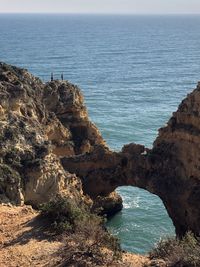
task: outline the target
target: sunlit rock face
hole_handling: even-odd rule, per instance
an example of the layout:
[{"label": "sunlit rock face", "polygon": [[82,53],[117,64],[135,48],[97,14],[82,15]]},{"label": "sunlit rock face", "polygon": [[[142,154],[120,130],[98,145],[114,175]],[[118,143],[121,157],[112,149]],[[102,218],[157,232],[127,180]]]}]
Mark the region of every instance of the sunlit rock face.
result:
[{"label": "sunlit rock face", "polygon": [[96,144],[100,144],[104,145],[104,141],[95,125],[90,122],[86,108],[83,102],[83,97],[79,89],[75,86],[66,81],[53,81],[45,84],[39,79],[33,76],[25,70],[2,63],[0,65],[0,170],[0,198],[2,202],[9,201],[19,204],[28,203],[36,206],[47,201],[58,193],[62,193],[69,194],[71,197],[82,198],[82,187],[81,180],[74,174],[69,173],[60,163],[60,156],[70,156],[85,153],[91,151]]},{"label": "sunlit rock face", "polygon": [[191,229],[196,235],[200,235],[200,211],[199,207],[200,195],[200,92],[200,86],[184,99],[177,110],[169,121],[166,127],[160,129],[159,134],[151,151],[142,145],[132,144],[125,145],[120,152],[114,152],[109,149],[95,125],[89,120],[82,94],[78,88],[66,81],[53,81],[44,84],[41,80],[33,76],[25,70],[1,63],[0,68],[0,195],[1,201],[11,201],[18,204],[29,203],[36,206],[49,200],[58,193],[64,193],[78,200],[83,198],[83,193],[89,195],[94,202],[94,208],[104,205],[110,214],[122,208],[120,197],[113,192],[118,186],[129,185],[135,186],[145,189],[161,198],[176,228],[177,234],[180,236]]},{"label": "sunlit rock face", "polygon": [[143,146],[134,144],[125,145],[120,153],[112,152],[108,149],[101,146],[96,147],[92,152],[79,157],[63,158],[62,163],[64,167],[82,177],[84,187],[88,194],[94,197],[98,195],[107,195],[119,186],[126,185],[136,186],[145,189],[161,198],[176,228],[177,235],[182,236],[189,230],[193,231],[196,235],[200,236],[200,211],[199,207],[200,195],[200,83],[197,88],[183,100],[179,107],[167,124],[167,126],[159,130],[159,135],[154,143],[153,149],[149,150]]},{"label": "sunlit rock face", "polygon": [[149,163],[153,167],[149,176],[151,180],[151,186],[154,192],[161,197],[176,227],[177,233],[180,235],[184,234],[186,231],[191,230],[195,232],[195,234],[200,235],[200,210],[198,204],[200,200],[200,84],[198,84],[196,89],[184,99],[177,110],[169,121],[166,127],[159,129],[159,135],[155,141],[153,149],[149,158]]},{"label": "sunlit rock face", "polygon": [[[87,110],[84,104],[83,96],[78,87],[73,85],[68,82],[55,81],[48,83],[44,86],[43,98],[43,102],[46,108],[49,112],[54,114],[61,124],[67,133],[64,138],[60,138],[55,136],[54,140],[56,144],[56,149],[53,151],[60,156],[67,155],[67,156],[72,155],[84,154],[93,150],[94,145],[99,144],[105,145],[105,142],[96,126],[90,121],[88,115]],[[63,141],[69,142],[65,145]],[[66,152],[64,147],[65,147],[66,145]]]}]

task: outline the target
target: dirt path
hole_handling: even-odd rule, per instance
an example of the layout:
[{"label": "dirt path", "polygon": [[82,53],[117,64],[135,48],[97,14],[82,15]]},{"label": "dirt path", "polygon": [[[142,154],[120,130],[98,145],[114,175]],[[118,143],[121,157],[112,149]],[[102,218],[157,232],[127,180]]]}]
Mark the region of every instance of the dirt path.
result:
[{"label": "dirt path", "polygon": [[43,233],[44,223],[42,220],[37,217],[38,213],[29,206],[20,207],[16,207],[0,206],[0,267],[15,267],[44,266],[48,266],[49,260],[51,260],[51,264],[53,264],[52,260],[56,263],[58,259],[51,259],[51,255],[52,255],[58,250],[62,243],[52,239],[47,236]]},{"label": "dirt path", "polygon": [[[45,228],[46,222],[38,216],[38,212],[32,209],[31,206],[17,207],[0,205],[0,267],[31,267],[38,266],[42,267],[59,266],[60,260],[61,260],[56,252],[63,246],[62,242],[57,240],[49,235],[45,234]],[[123,254],[123,263],[117,266],[138,267],[142,267],[143,263],[148,260],[144,257],[127,253]]]}]

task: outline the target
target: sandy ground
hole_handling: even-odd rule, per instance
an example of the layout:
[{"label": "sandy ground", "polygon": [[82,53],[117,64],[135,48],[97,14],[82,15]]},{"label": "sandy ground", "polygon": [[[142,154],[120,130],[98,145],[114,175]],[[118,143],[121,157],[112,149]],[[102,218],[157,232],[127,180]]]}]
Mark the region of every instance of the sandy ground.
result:
[{"label": "sandy ground", "polygon": [[52,264],[60,259],[50,258],[59,248],[63,244],[60,242],[52,239],[43,232],[44,224],[45,223],[38,218],[38,213],[29,206],[20,207],[16,207],[0,206],[0,267],[18,267],[41,266],[51,266],[48,263],[50,259]]},{"label": "sandy ground", "polygon": [[[45,228],[46,222],[38,216],[38,211],[33,210],[31,206],[17,207],[0,205],[0,267],[15,267],[54,266],[59,266],[60,260],[57,252],[63,246],[62,242],[51,236],[45,233]],[[122,263],[117,264],[116,266],[139,267],[143,267],[145,262],[149,262],[147,258],[139,255],[124,253],[123,256]]]}]

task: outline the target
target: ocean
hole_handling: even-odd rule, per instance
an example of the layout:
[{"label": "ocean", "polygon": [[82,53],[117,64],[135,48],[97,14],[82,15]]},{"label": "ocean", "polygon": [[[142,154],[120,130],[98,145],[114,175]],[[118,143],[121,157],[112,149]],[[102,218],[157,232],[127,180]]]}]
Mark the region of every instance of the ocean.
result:
[{"label": "ocean", "polygon": [[[42,14],[36,15],[13,15],[5,14],[0,16],[0,61],[26,68],[35,75],[39,76],[44,81],[48,81],[52,71],[55,78],[60,78],[61,73],[65,74],[64,78],[79,86],[82,90],[91,120],[97,125],[111,149],[119,151],[123,145],[133,142],[141,144],[151,148],[160,128],[166,123],[181,101],[196,85],[200,77],[200,16],[179,15],[163,16],[81,15],[46,15]],[[123,187],[116,189],[124,199],[124,209],[107,222],[107,227],[120,238],[122,249],[142,254],[147,253],[162,236],[174,235],[174,228],[161,201],[158,197],[138,188],[128,187]]]}]

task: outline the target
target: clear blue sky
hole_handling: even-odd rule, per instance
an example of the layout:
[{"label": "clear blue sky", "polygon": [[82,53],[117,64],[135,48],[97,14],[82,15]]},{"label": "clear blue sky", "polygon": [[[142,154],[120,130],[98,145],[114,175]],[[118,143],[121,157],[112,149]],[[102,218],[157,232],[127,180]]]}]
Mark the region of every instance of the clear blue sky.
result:
[{"label": "clear blue sky", "polygon": [[154,14],[165,13],[169,14],[186,13],[196,13],[200,14],[200,0],[0,0],[0,13],[109,13],[136,14]]}]

